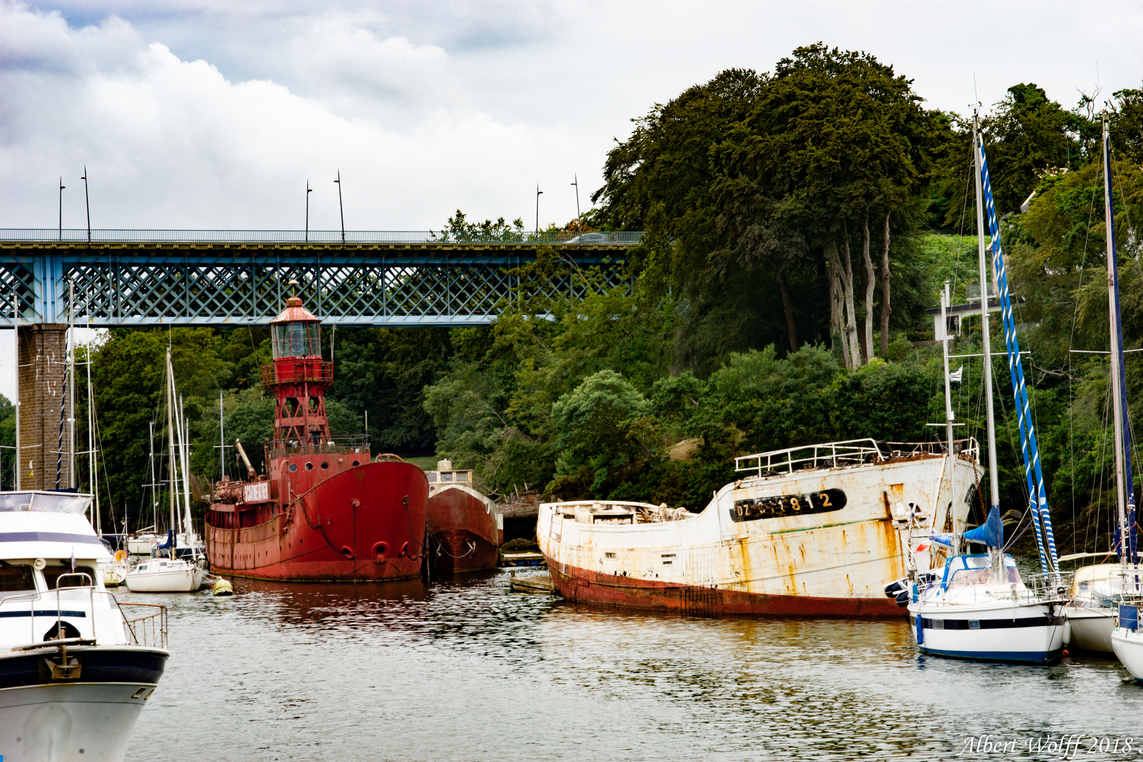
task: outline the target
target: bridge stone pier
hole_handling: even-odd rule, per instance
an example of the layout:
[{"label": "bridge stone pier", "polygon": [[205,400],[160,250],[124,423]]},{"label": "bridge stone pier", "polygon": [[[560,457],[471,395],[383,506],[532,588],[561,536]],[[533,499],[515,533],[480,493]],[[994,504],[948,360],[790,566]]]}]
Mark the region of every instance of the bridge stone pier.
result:
[{"label": "bridge stone pier", "polygon": [[[70,460],[66,452],[71,414],[66,383],[67,359],[66,324],[35,324],[19,327],[19,381],[20,423],[18,461],[21,488],[36,490],[66,488],[70,485]],[[63,425],[61,442],[61,408]]]}]

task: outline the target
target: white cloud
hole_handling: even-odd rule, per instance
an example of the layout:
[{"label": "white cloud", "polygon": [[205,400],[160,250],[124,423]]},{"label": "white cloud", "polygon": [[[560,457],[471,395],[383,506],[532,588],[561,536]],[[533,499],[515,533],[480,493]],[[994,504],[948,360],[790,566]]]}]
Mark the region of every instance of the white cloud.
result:
[{"label": "white cloud", "polygon": [[430,102],[444,83],[448,56],[442,48],[432,45],[415,45],[403,37],[380,38],[371,30],[357,25],[348,17],[325,18],[312,25],[307,25],[304,32],[290,41],[291,57],[297,69],[296,79],[305,84],[307,92],[318,98],[334,100],[348,96],[375,104],[413,105]]},{"label": "white cloud", "polygon": [[311,225],[330,229],[339,225],[334,174],[342,170],[348,228],[412,229],[438,227],[457,207],[476,217],[519,216],[534,223],[536,182],[541,184],[540,223],[568,221],[576,213],[572,174],[580,176],[582,205],[599,185],[607,149],[630,132],[630,119],[731,66],[768,70],[795,47],[821,39],[832,45],[868,51],[916,81],[916,89],[934,106],[962,111],[973,101],[973,72],[986,108],[1016,82],[1035,81],[1066,106],[1074,102],[1077,85],[1091,89],[1098,60],[1104,92],[1140,85],[1140,11],[1129,3],[1105,3],[1104,14],[1115,17],[1111,38],[1098,39],[1095,19],[1059,2],[1023,3],[998,8],[971,1],[961,13],[889,0],[865,5],[814,0],[795,5],[726,0],[704,3],[497,0],[429,3],[401,0],[380,4],[351,0],[316,6],[296,0],[273,2],[72,0],[26,5],[0,0],[0,227],[55,227],[59,176],[65,176],[64,224],[82,228],[84,209],[78,179],[85,161],[90,169],[93,224],[97,227],[299,227],[304,224],[306,178],[313,183]]}]

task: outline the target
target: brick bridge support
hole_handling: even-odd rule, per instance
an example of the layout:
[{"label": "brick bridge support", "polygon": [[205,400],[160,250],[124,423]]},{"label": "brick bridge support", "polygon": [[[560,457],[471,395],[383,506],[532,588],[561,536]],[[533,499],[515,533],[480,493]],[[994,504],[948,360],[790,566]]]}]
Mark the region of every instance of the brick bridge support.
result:
[{"label": "brick bridge support", "polygon": [[18,340],[20,422],[18,460],[21,490],[36,490],[70,487],[70,465],[67,450],[69,443],[69,418],[74,417],[67,413],[68,392],[66,384],[66,324],[33,324],[20,326]]}]

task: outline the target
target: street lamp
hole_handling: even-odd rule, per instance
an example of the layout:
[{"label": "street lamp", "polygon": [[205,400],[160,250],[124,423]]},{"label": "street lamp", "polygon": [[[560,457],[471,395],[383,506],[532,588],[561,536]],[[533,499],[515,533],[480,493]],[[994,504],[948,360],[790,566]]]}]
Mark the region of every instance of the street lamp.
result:
[{"label": "street lamp", "polygon": [[88,183],[86,165],[84,165],[84,174],[81,178],[85,184],[85,202],[87,217],[87,241],[90,246],[91,240],[90,207],[88,189]]},{"label": "street lamp", "polygon": [[342,199],[342,188],[340,178],[340,172],[338,169],[337,178],[335,182],[339,186],[338,190],[339,194],[339,207],[341,219],[341,235],[342,243],[345,244],[345,237],[344,214]]},{"label": "street lamp", "polygon": [[306,210],[305,241],[308,242],[308,231],[309,227],[308,223],[309,201],[309,195],[312,191],[307,180],[306,197]]},{"label": "street lamp", "polygon": [[539,197],[544,192],[539,189],[538,183],[537,182],[536,199],[536,217],[535,230],[537,235],[539,234],[538,211]]},{"label": "street lamp", "polygon": [[62,240],[62,192],[65,188],[62,182],[62,176],[60,177],[59,194],[59,240],[63,241]]},{"label": "street lamp", "polygon": [[572,185],[576,188],[577,216],[577,224],[580,224],[581,216],[580,209],[580,205],[578,193],[578,179],[577,174],[573,173],[573,177],[574,179]]}]

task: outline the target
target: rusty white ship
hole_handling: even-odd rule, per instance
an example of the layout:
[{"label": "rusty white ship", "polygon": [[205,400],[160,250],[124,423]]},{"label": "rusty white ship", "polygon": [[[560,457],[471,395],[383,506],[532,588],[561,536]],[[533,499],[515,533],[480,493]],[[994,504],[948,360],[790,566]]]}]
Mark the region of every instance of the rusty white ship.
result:
[{"label": "rusty white ship", "polygon": [[884,585],[911,572],[926,571],[943,563],[944,549],[925,540],[932,534],[962,528],[977,494],[981,472],[975,439],[957,441],[952,456],[939,444],[889,444],[866,439],[795,448],[736,458],[738,480],[723,487],[701,513],[637,503],[590,501],[542,504],[538,517],[537,538],[557,591],[570,601],[632,608],[666,610],[692,615],[803,616],[897,618],[906,613],[885,591]]}]

